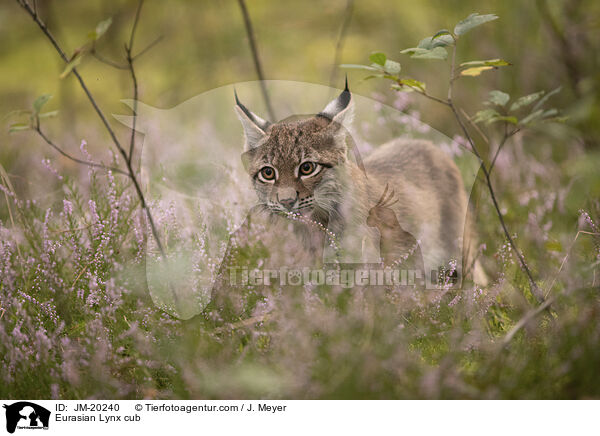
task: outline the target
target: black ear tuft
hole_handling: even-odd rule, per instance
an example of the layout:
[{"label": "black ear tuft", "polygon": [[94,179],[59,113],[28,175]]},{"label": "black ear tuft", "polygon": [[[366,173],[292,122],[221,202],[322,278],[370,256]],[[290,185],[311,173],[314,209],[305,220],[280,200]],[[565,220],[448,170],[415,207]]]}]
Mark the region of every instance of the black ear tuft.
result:
[{"label": "black ear tuft", "polygon": [[349,111],[352,98],[349,90],[347,80],[347,76],[346,79],[345,88],[339,96],[328,104],[318,115],[319,116],[327,118],[330,120],[335,120],[337,116],[337,121],[340,122],[341,118],[345,118]]}]

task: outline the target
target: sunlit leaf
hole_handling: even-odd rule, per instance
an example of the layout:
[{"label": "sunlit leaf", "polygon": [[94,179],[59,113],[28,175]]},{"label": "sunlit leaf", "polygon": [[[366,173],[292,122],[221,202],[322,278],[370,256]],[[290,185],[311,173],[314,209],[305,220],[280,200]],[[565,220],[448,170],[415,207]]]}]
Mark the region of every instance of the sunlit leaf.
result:
[{"label": "sunlit leaf", "polygon": [[462,35],[464,34],[473,28],[485,23],[491,21],[498,19],[499,18],[496,14],[480,15],[477,13],[473,13],[466,18],[461,21],[455,26],[454,31],[455,35]]},{"label": "sunlit leaf", "polygon": [[417,48],[428,49],[426,50],[431,50],[437,47],[442,47],[454,44],[454,40],[450,34],[442,34],[436,37],[427,37],[421,40],[417,46]]},{"label": "sunlit leaf", "polygon": [[9,126],[9,132],[13,132],[29,130],[31,129],[31,126],[29,124],[21,123],[16,123]]},{"label": "sunlit leaf", "polygon": [[488,66],[493,66],[497,67],[506,66],[512,65],[510,63],[504,60],[500,59],[493,59],[489,60],[482,60],[465,62],[460,64],[460,67],[467,67]]},{"label": "sunlit leaf", "polygon": [[52,97],[52,95],[48,94],[44,94],[36,98],[36,99],[33,104],[34,114],[38,114],[42,108]]},{"label": "sunlit leaf", "polygon": [[514,111],[520,108],[528,105],[534,102],[540,98],[544,93],[544,91],[540,91],[535,93],[534,93],[521,97],[518,99],[511,105],[510,110]]},{"label": "sunlit leaf", "polygon": [[38,117],[41,118],[48,118],[52,117],[57,116],[59,111],[57,110],[53,111],[51,111],[39,114]]},{"label": "sunlit leaf", "polygon": [[504,107],[510,99],[510,95],[501,91],[497,90],[494,90],[489,92],[489,102],[497,105],[500,106]]},{"label": "sunlit leaf", "polygon": [[369,60],[374,63],[383,66],[385,65],[387,57],[384,53],[376,52],[378,53],[373,53],[369,56]]},{"label": "sunlit leaf", "polygon": [[369,71],[373,72],[379,72],[381,71],[380,67],[379,69],[372,66],[356,64],[341,64],[340,66],[341,68],[352,69],[357,69]]},{"label": "sunlit leaf", "polygon": [[400,84],[410,87],[417,88],[421,90],[421,91],[425,91],[426,87],[425,83],[419,81],[414,79],[401,79]]},{"label": "sunlit leaf", "polygon": [[95,37],[94,40],[96,40],[103,36],[111,25],[112,23],[112,18],[109,18],[105,20],[100,22],[96,27],[95,31],[93,32]]},{"label": "sunlit leaf", "polygon": [[63,79],[67,77],[74,68],[78,66],[81,62],[82,58],[81,56],[78,56],[68,63],[63,71],[60,75],[60,79]]},{"label": "sunlit leaf", "polygon": [[401,51],[402,54],[410,54],[411,58],[420,59],[439,59],[443,60],[447,58],[447,51],[442,47],[436,47],[430,50],[430,49],[421,48],[417,47],[418,48],[411,48]]},{"label": "sunlit leaf", "polygon": [[479,76],[482,72],[494,69],[494,67],[488,66],[481,66],[479,67],[468,68],[460,72],[461,77],[462,76],[470,76],[472,77]]}]

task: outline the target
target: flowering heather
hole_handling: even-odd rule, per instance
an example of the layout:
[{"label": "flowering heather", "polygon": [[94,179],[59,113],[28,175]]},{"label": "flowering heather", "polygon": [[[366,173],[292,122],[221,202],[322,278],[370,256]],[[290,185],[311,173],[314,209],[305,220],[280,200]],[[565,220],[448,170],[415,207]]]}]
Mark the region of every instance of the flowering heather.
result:
[{"label": "flowering heather", "polygon": [[[488,202],[481,201],[477,212],[480,241],[479,256],[491,280],[485,288],[466,282],[461,290],[447,284],[437,291],[355,286],[349,290],[334,286],[306,285],[237,290],[230,295],[236,316],[206,299],[211,285],[198,277],[216,277],[225,247],[211,247],[208,226],[202,217],[215,211],[191,202],[187,212],[196,225],[192,227],[181,222],[182,211],[167,198],[157,199],[152,206],[171,260],[185,259],[187,271],[179,297],[204,310],[188,321],[174,318],[174,302],[153,292],[160,287],[148,270],[159,263],[146,221],[131,187],[109,171],[87,170],[87,183],[53,172],[61,193],[51,204],[21,198],[5,183],[0,184],[0,366],[0,396],[7,398],[561,398],[599,397],[600,333],[599,267],[600,263],[599,203],[573,201],[573,191],[594,179],[595,174],[579,174],[574,186],[560,178],[566,177],[541,148],[530,154],[519,141],[498,159],[496,173],[503,186],[501,201],[517,238],[546,295],[556,297],[550,312],[538,314],[505,345],[504,339],[517,322],[531,310],[533,300],[512,249],[502,238]],[[263,248],[256,247],[248,261],[260,262]],[[235,231],[234,218],[227,216],[226,232]],[[53,162],[44,161],[43,167],[54,168]],[[335,246],[335,234],[328,239]],[[530,217],[521,223],[518,216]],[[463,137],[454,141],[464,145]]]}]

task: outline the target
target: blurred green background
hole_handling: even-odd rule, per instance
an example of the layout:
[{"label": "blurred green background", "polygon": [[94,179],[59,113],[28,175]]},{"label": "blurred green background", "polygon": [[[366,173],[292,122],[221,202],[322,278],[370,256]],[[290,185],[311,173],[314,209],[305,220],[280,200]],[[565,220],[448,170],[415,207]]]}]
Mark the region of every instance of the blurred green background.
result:
[{"label": "blurred green background", "polygon": [[[600,3],[592,0],[490,1],[483,2],[471,0],[377,1],[355,0],[352,4],[352,13],[339,58],[340,63],[366,63],[369,52],[381,51],[402,63],[404,74],[424,80],[432,94],[445,93],[448,64],[442,61],[416,61],[399,54],[400,49],[415,46],[420,39],[442,28],[452,28],[456,22],[473,12],[498,14],[500,19],[475,31],[462,41],[458,60],[504,58],[514,65],[508,69],[487,74],[481,79],[469,79],[458,95],[461,104],[475,112],[490,89],[501,89],[513,95],[521,95],[541,89],[564,87],[555,104],[571,115],[571,124],[588,147],[595,147],[598,135],[598,47],[600,39]],[[164,39],[137,62],[141,101],[154,106],[168,108],[209,89],[236,82],[257,79],[238,2],[234,0],[165,2],[148,0],[144,5],[133,52],[140,50],[160,35]],[[55,95],[46,109],[61,109],[59,120],[46,123],[49,129],[59,129],[64,140],[95,136],[89,132],[99,123],[87,124],[94,114],[72,75],[63,80],[58,77],[65,66],[40,31],[15,1],[3,0],[0,6],[0,114],[30,106],[35,97],[43,93]],[[247,4],[253,24],[266,78],[303,81],[328,84],[331,76],[336,46],[348,4],[346,0],[299,2],[282,2],[250,0]],[[37,0],[39,12],[68,54],[84,43],[87,35],[102,20],[112,16],[113,25],[98,43],[98,52],[105,57],[123,63],[124,43],[128,38],[136,7],[137,1],[113,1]],[[126,113],[126,109],[118,100],[131,97],[130,79],[126,72],[109,67],[88,56],[78,68],[106,113]],[[420,102],[425,121],[450,136],[457,132],[454,122],[444,109],[428,102]],[[17,164],[18,154],[32,152],[31,148],[14,147],[15,142],[25,145],[32,140],[9,138],[2,128],[0,156],[3,162]],[[363,72],[349,72],[353,92],[369,95],[388,86],[375,81],[361,82]],[[336,71],[335,86],[342,86],[343,72]]]}]

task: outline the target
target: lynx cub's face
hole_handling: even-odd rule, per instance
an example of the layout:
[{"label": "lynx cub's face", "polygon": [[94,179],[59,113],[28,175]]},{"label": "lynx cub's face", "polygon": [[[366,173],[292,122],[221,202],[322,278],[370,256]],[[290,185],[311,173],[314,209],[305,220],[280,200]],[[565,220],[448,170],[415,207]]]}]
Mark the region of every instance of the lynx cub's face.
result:
[{"label": "lynx cub's face", "polygon": [[288,119],[272,124],[262,119],[242,105],[236,97],[236,110],[244,129],[246,140],[245,149],[242,158],[249,174],[261,205],[274,213],[283,213],[292,212],[316,219],[321,222],[326,221],[330,213],[336,210],[340,195],[340,189],[338,173],[340,165],[346,162],[345,130],[341,123],[348,120],[351,109],[351,93],[346,89],[338,98],[333,101],[318,115],[304,119]]}]

